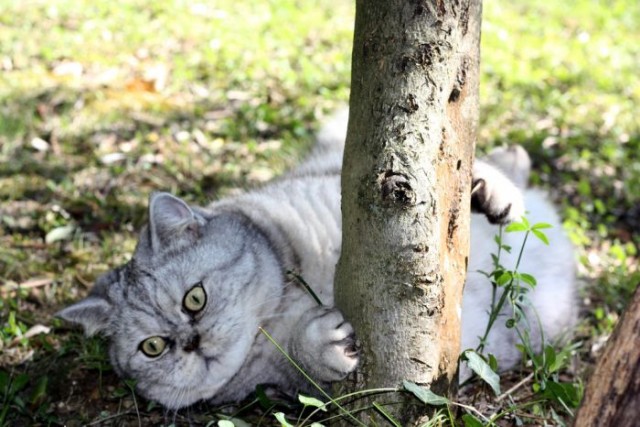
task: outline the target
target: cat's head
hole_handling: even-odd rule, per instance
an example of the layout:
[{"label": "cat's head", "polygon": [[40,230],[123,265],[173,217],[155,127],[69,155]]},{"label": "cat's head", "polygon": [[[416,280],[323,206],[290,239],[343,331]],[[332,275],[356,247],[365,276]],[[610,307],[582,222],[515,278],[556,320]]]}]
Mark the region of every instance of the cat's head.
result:
[{"label": "cat's head", "polygon": [[176,409],[223,394],[223,388],[240,369],[247,358],[258,334],[260,322],[277,308],[282,290],[282,272],[272,251],[264,250],[269,246],[263,234],[241,215],[229,213],[206,218],[181,200],[166,193],[157,193],[150,198],[149,223],[141,233],[137,248],[130,262],[100,277],[89,296],[57,313],[60,318],[83,325],[86,335],[101,333],[110,338],[110,358],[115,369],[122,376],[134,379],[140,393],[170,409]]}]

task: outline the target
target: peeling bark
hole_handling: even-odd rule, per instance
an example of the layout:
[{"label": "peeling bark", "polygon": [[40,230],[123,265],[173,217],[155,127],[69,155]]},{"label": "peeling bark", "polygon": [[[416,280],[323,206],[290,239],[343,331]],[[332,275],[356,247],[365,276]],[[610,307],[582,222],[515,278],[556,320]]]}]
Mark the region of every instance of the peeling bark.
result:
[{"label": "peeling bark", "polygon": [[[356,329],[362,348],[362,363],[354,378],[339,391],[398,386],[405,379],[431,387],[435,392],[447,395],[454,392],[460,341],[460,308],[469,244],[469,216],[471,169],[478,124],[478,77],[481,1],[357,0],[349,126],[342,175],[343,245],[336,276],[336,301]],[[386,408],[405,425],[419,421],[426,411],[409,397],[402,394],[387,398],[403,402]]]},{"label": "peeling bark", "polygon": [[588,380],[585,395],[581,406],[575,419],[574,426],[579,427],[605,426],[626,427],[637,426],[640,413],[640,352],[637,347],[640,340],[640,288],[637,288],[633,298],[609,340],[601,357],[597,364],[594,372]]}]

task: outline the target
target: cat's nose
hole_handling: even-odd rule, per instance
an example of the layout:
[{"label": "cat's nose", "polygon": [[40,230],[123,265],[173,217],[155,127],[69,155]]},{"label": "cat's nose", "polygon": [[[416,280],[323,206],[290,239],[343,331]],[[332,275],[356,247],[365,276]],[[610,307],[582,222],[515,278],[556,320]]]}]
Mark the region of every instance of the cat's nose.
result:
[{"label": "cat's nose", "polygon": [[184,351],[188,353],[192,352],[198,349],[199,347],[200,342],[200,338],[199,334],[194,334],[189,340],[183,348]]}]

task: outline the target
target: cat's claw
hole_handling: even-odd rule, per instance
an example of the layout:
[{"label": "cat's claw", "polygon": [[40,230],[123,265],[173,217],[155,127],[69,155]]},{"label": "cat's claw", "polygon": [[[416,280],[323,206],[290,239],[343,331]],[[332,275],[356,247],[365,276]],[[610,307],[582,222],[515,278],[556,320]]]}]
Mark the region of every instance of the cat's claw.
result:
[{"label": "cat's claw", "polygon": [[304,314],[301,325],[305,325],[298,337],[296,348],[298,357],[308,371],[319,380],[328,382],[339,381],[355,370],[359,359],[359,352],[356,345],[355,335],[352,325],[345,320],[341,312],[337,308],[317,307]]}]

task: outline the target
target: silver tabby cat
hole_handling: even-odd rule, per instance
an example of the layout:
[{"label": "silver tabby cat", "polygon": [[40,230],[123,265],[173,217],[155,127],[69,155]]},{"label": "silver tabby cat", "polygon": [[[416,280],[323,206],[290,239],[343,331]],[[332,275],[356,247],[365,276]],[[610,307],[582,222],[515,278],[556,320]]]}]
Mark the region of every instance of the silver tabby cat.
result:
[{"label": "silver tabby cat", "polygon": [[[324,385],[342,379],[354,370],[358,361],[353,329],[333,305],[333,277],[341,245],[340,171],[347,112],[335,116],[320,132],[317,145],[309,159],[293,171],[262,188],[212,203],[205,208],[191,206],[167,193],[152,194],[149,205],[149,224],[142,229],[132,260],[100,277],[87,298],[57,313],[59,317],[82,325],[87,335],[102,333],[110,339],[110,360],[119,375],[135,379],[138,392],[170,409],[178,409],[204,399],[219,402],[239,401],[255,390],[256,384],[271,384],[290,394],[309,391],[310,386],[258,329],[261,325],[313,377]],[[572,246],[563,235],[556,213],[542,193],[526,188],[530,165],[528,155],[521,148],[500,149],[475,164],[472,176],[477,187],[471,205],[486,216],[472,217],[472,246],[462,314],[462,349],[475,347],[486,326],[492,287],[478,271],[491,271],[497,227],[489,223],[505,223],[520,217],[527,209],[529,220],[552,223],[550,248],[533,239],[526,248],[519,271],[535,274],[538,284],[529,296],[548,338],[555,338],[575,323],[576,311]],[[519,359],[514,332],[498,324],[489,336],[486,351],[495,354],[503,370],[514,366]],[[287,272],[296,271],[314,290],[325,306],[320,306]],[[519,248],[521,237],[505,236],[505,243]],[[516,255],[506,254],[501,263],[513,268]],[[535,327],[532,333],[534,344],[539,344],[540,334]]]}]

